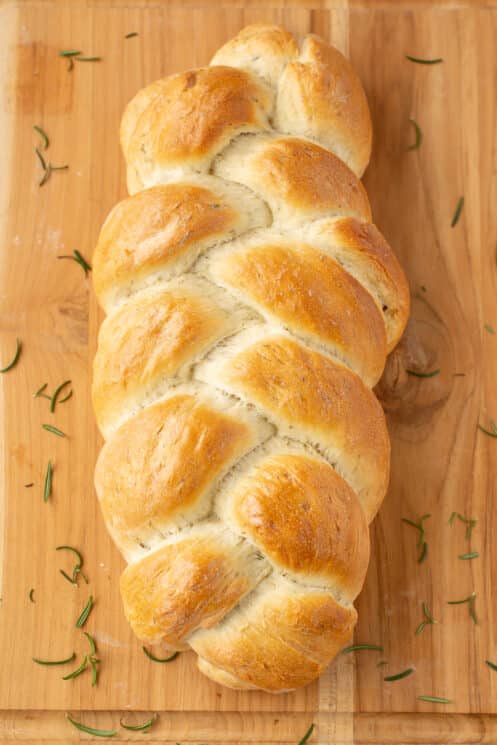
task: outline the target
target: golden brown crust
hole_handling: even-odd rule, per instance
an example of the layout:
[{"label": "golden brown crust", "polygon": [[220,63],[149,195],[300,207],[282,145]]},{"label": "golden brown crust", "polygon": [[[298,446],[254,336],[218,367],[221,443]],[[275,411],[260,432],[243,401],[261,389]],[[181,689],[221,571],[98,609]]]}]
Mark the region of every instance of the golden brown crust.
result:
[{"label": "golden brown crust", "polygon": [[359,79],[351,65],[339,51],[316,36],[308,35],[304,42],[300,58],[287,64],[279,81],[274,124],[276,129],[316,140],[335,153],[360,177],[363,173],[369,161],[372,143],[372,126],[366,97]]},{"label": "golden brown crust", "polygon": [[364,221],[371,221],[371,210],[366,192],[362,184],[346,164],[331,152],[316,144],[294,137],[276,137],[260,136],[235,142],[215,164],[214,172],[226,179],[234,180],[247,186],[267,202],[272,212],[275,223],[284,226],[330,216],[352,216]]},{"label": "golden brown crust", "polygon": [[126,616],[137,636],[145,642],[166,644],[171,647],[181,648],[186,637],[199,628],[208,628],[219,622],[263,577],[267,570],[250,548],[214,525],[204,529],[193,531],[173,543],[167,544],[128,567],[121,576],[121,591]]},{"label": "golden brown crust", "polygon": [[326,348],[328,352],[336,354],[357,372],[368,386],[372,387],[378,382],[384,367],[386,356],[386,333],[382,314],[370,294],[332,258],[302,242],[289,238],[268,235],[248,242],[243,241],[238,248],[225,251],[210,263],[215,277],[236,288],[263,313],[278,320],[294,333]]},{"label": "golden brown crust", "polygon": [[126,410],[141,403],[151,391],[168,378],[178,374],[182,367],[192,362],[195,357],[232,329],[233,325],[225,312],[212,300],[207,297],[200,284],[196,287],[148,291],[141,294],[106,319],[100,328],[97,352],[94,361],[92,395],[94,408],[98,423],[104,435],[108,436]]},{"label": "golden brown crust", "polygon": [[207,240],[213,242],[223,236],[228,236],[241,223],[241,217],[228,202],[208,189],[186,183],[178,183],[148,189],[124,200],[115,206],[103,225],[93,257],[93,280],[96,293],[101,303],[105,306],[107,297],[114,286],[127,285],[158,269],[167,267],[182,259],[193,263]]},{"label": "golden brown crust", "polygon": [[339,605],[327,592],[310,589],[293,589],[283,583],[276,583],[266,580],[260,590],[216,627],[209,630],[196,633],[191,640],[191,646],[201,657],[230,675],[258,688],[273,692],[293,689],[309,683],[317,677],[332,658],[350,637],[357,618],[356,610]]},{"label": "golden brown crust", "polygon": [[311,234],[336,249],[334,253],[348,271],[352,272],[371,292],[376,294],[385,316],[387,335],[387,351],[391,352],[400,339],[405,328],[410,312],[410,295],[408,281],[397,258],[387,242],[375,225],[350,218],[326,221],[316,225]]},{"label": "golden brown crust", "polygon": [[261,77],[273,87],[276,87],[286,64],[298,55],[299,48],[292,34],[279,26],[260,24],[253,24],[243,28],[239,33],[219,49],[211,60],[211,65],[227,65],[248,71]]},{"label": "golden brown crust", "polygon": [[209,508],[208,497],[219,476],[257,442],[257,432],[245,422],[221,412],[191,395],[177,394],[144,410],[120,427],[102,449],[96,466],[95,483],[105,521],[115,540],[125,552],[131,550],[151,528],[160,537],[161,532],[173,529],[182,518],[192,520],[206,514]]},{"label": "golden brown crust", "polygon": [[282,454],[264,459],[250,474],[236,485],[231,497],[233,516],[236,526],[249,536],[261,551],[282,570],[298,574],[312,582],[325,582],[337,588],[351,600],[357,595],[363,583],[369,557],[369,533],[364,513],[355,494],[343,479],[326,463],[304,455]]},{"label": "golden brown crust", "polygon": [[369,163],[372,141],[372,127],[367,100],[359,78],[348,60],[336,49],[317,36],[309,35],[304,38],[300,52],[293,36],[278,26],[262,24],[254,24],[243,29],[215,53],[211,65],[228,65],[251,72],[269,83],[276,92],[276,104],[273,123],[274,128],[282,132],[309,138],[321,144],[336,154],[360,177]]},{"label": "golden brown crust", "polygon": [[148,96],[141,92],[138,103],[132,101],[126,113],[123,145],[127,161],[134,167],[143,186],[150,186],[158,182],[158,173],[163,177],[167,172],[178,173],[207,172],[214,157],[237,135],[269,129],[269,117],[273,103],[270,89],[249,73],[230,67],[209,67],[170,76],[152,85]]},{"label": "golden brown crust", "polygon": [[344,366],[286,337],[269,335],[223,361],[207,364],[202,374],[203,380],[217,380],[227,387],[263,409],[280,428],[293,431],[326,452],[329,460],[337,463],[341,473],[358,494],[369,521],[374,517],[384,497],[388,483],[390,445],[383,411],[375,396],[361,381],[359,377]]}]

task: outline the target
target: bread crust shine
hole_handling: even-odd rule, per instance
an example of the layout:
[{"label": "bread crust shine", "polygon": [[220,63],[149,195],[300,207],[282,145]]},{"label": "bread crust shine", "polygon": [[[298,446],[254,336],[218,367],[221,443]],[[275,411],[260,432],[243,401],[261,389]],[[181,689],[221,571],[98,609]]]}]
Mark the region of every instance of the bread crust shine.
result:
[{"label": "bread crust shine", "polygon": [[317,36],[309,35],[300,43],[285,29],[265,24],[246,27],[215,54],[210,66],[169,76],[140,90],[126,108],[119,133],[126,162],[129,196],[113,208],[102,229],[93,259],[94,290],[107,315],[100,330],[92,393],[97,422],[106,441],[96,464],[95,485],[106,526],[128,563],[120,581],[125,614],[136,634],[144,643],[197,652],[199,669],[214,681],[233,688],[282,692],[306,685],[318,677],[351,636],[357,617],[353,603],[362,586],[369,558],[369,524],[381,506],[388,484],[390,447],[384,415],[372,389],[381,376],[387,355],[400,340],[409,314],[409,286],[395,254],[372,222],[371,208],[360,178],[370,158],[372,135],[370,116],[362,85],[347,59]]}]

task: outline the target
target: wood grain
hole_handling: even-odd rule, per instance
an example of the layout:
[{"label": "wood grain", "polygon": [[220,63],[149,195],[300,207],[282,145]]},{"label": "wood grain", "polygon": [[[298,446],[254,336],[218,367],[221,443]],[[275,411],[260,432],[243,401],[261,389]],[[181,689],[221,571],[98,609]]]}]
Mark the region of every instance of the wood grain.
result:
[{"label": "wood grain", "polygon": [[[296,742],[312,720],[318,724],[313,741],[340,743],[405,743],[494,742],[497,735],[497,674],[484,665],[487,658],[497,662],[494,536],[497,522],[495,442],[475,428],[497,416],[497,338],[483,329],[486,322],[497,328],[496,276],[497,218],[496,14],[495,3],[355,2],[151,2],[140,0],[97,2],[42,0],[4,4],[0,9],[0,38],[7,53],[0,57],[2,161],[0,185],[0,362],[11,355],[18,335],[25,345],[19,366],[0,380],[2,484],[0,496],[0,710],[0,738],[50,742],[78,738],[63,719],[63,710],[91,712],[89,721],[104,727],[119,720],[118,710],[164,712],[156,737],[162,742]],[[193,655],[183,654],[169,667],[148,662],[122,616],[118,587],[122,563],[104,528],[93,493],[92,473],[99,442],[89,400],[89,373],[100,318],[90,284],[79,266],[55,258],[76,248],[90,258],[101,223],[111,206],[125,194],[123,165],[116,134],[124,104],[145,83],[174,71],[206,63],[217,46],[247,23],[264,20],[281,23],[296,32],[317,31],[349,54],[367,88],[375,129],[374,157],[365,178],[376,220],[404,263],[412,286],[413,316],[406,339],[393,355],[378,391],[389,417],[393,449],[392,487],[373,529],[372,562],[360,601],[356,640],[383,643],[388,667],[377,668],[378,654],[367,652],[341,657],[314,687],[276,698],[262,693],[238,693],[215,686],[197,673]],[[86,641],[73,625],[91,592],[97,601],[86,628],[98,638],[102,672],[98,689],[90,688],[88,674],[68,683],[61,680],[60,668],[35,667],[30,658],[86,653]],[[40,124],[50,135],[49,159],[71,165],[39,189],[33,124]],[[74,589],[58,573],[71,567],[70,559],[54,549],[63,542],[82,549],[90,584]],[[46,400],[31,395],[45,381],[51,389],[70,377],[75,396],[51,415]],[[446,524],[453,509],[478,518],[471,545],[481,558],[465,562],[456,558],[468,548],[462,523]],[[427,513],[428,558],[418,565],[415,531],[400,521]],[[77,66],[70,74],[57,50],[73,47],[104,58],[98,63]],[[480,624],[473,626],[466,606],[447,606],[447,600],[463,597],[475,590]],[[48,458],[55,463],[53,498],[43,504],[43,479]],[[414,635],[425,600],[440,623]],[[405,53],[445,58],[439,66],[417,66],[404,59]],[[406,151],[414,135],[408,117],[417,119],[425,135],[419,151]],[[419,694],[447,696],[455,702],[442,708],[416,701]],[[416,674],[389,685],[382,678],[413,664]],[[437,377],[422,380],[406,374],[406,368],[442,371]],[[43,423],[54,423],[70,436],[62,440],[41,429]],[[460,223],[449,227],[459,196],[466,198]],[[29,603],[28,591],[34,587],[36,603]]]}]

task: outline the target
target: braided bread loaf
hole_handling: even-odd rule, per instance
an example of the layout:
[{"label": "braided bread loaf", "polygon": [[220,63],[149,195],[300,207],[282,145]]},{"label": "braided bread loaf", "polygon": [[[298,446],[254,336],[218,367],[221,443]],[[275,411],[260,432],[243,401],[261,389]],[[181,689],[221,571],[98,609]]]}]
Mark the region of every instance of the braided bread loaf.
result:
[{"label": "braided bread loaf", "polygon": [[300,49],[291,34],[272,26],[248,26],[216,53],[211,66],[159,80],[138,93],[125,110],[120,131],[131,196],[114,207],[102,229],[94,259],[94,288],[108,316],[102,324],[94,367],[93,398],[97,421],[106,441],[96,466],[96,488],[107,527],[129,565],[120,579],[125,613],[140,640],[175,650],[195,649],[201,671],[226,686],[276,692],[300,687],[316,678],[351,635],[357,617],[353,602],[363,583],[369,557],[369,526],[386,492],[389,469],[389,441],[383,413],[372,391],[382,372],[387,354],[399,340],[408,316],[409,296],[405,277],[390,248],[372,223],[368,198],[359,179],[370,156],[371,124],[365,96],[357,76],[340,53],[315,36],[306,37]]}]

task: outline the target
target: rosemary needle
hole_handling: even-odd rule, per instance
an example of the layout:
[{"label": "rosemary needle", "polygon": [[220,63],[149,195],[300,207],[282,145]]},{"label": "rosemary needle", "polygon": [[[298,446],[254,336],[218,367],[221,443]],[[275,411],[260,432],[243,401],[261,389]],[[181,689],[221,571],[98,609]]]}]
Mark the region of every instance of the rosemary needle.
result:
[{"label": "rosemary needle", "polygon": [[22,344],[19,339],[16,339],[16,349],[13,357],[10,363],[9,363],[4,367],[0,369],[0,373],[5,373],[14,368],[17,363],[19,359],[22,347]]},{"label": "rosemary needle", "polygon": [[106,730],[93,728],[85,725],[73,719],[70,715],[66,713],[66,717],[69,722],[77,729],[88,734],[98,737],[112,737],[117,734],[117,730]]},{"label": "rosemary needle", "polygon": [[52,493],[52,484],[53,468],[52,463],[49,459],[47,466],[44,487],[44,502],[47,503]]},{"label": "rosemary needle", "polygon": [[138,32],[131,32],[125,35],[125,39],[127,39],[135,37],[139,35]]},{"label": "rosemary needle", "polygon": [[56,257],[59,259],[68,259],[73,260],[80,265],[83,269],[86,276],[90,270],[91,271],[92,267],[86,260],[78,250],[74,250],[72,255],[60,255]]},{"label": "rosemary needle", "polygon": [[415,63],[429,65],[437,64],[443,62],[443,58],[419,58],[409,55],[405,55],[406,59]]},{"label": "rosemary needle", "polygon": [[29,592],[29,600],[33,603],[35,603],[34,596],[34,588],[31,588]]},{"label": "rosemary needle", "polygon": [[49,144],[49,139],[47,135],[43,129],[39,126],[37,125],[33,125],[33,128],[39,135],[42,138],[43,148],[45,150],[47,149],[50,143]]},{"label": "rosemary needle", "polygon": [[439,374],[440,374],[440,369],[436,369],[432,371],[428,372],[421,372],[410,369],[406,369],[406,373],[409,375],[420,378],[430,378],[434,377]]},{"label": "rosemary needle", "polygon": [[91,684],[91,688],[98,684],[98,670],[97,663],[100,661],[93,656],[89,656],[89,660],[92,672]]},{"label": "rosemary needle", "polygon": [[90,645],[90,653],[91,655],[95,655],[97,651],[96,643],[93,637],[87,632],[83,632],[84,634],[87,638]]},{"label": "rosemary needle", "polygon": [[122,718],[120,720],[120,726],[125,729],[131,731],[149,731],[157,719],[159,714],[154,713],[152,717],[147,721],[141,724],[137,725],[127,725],[123,723]]},{"label": "rosemary needle", "polygon": [[75,624],[77,628],[83,627],[87,620],[89,616],[92,609],[94,602],[93,597],[91,594],[86,605],[82,611]]},{"label": "rosemary needle", "polygon": [[424,619],[418,626],[415,631],[415,634],[418,635],[422,632],[427,625],[437,624],[438,622],[433,617],[425,601],[422,604],[422,608]]},{"label": "rosemary needle", "polygon": [[48,385],[48,383],[44,383],[34,394],[32,394],[34,398],[40,397],[44,397],[49,399],[49,401],[51,397],[44,393],[44,392]]},{"label": "rosemary needle", "polygon": [[389,676],[384,677],[384,681],[389,682],[391,682],[399,680],[404,678],[407,677],[413,673],[414,673],[414,668],[411,667],[397,674]]},{"label": "rosemary needle", "polygon": [[495,335],[495,331],[491,325],[487,323],[485,323],[484,326],[485,330],[489,333],[493,335]]},{"label": "rosemary needle", "polygon": [[37,663],[37,664],[50,666],[53,665],[61,665],[66,664],[73,661],[77,655],[73,652],[71,656],[65,659],[59,660],[44,660],[37,658],[32,658],[33,662]]},{"label": "rosemary needle", "polygon": [[311,724],[309,728],[303,737],[299,742],[298,745],[305,745],[305,744],[311,736],[314,730],[315,726],[314,724]]},{"label": "rosemary needle", "polygon": [[423,542],[422,547],[421,553],[418,559],[418,563],[422,563],[426,560],[428,548],[428,544],[425,542]]},{"label": "rosemary needle", "polygon": [[453,702],[449,699],[440,697],[425,695],[419,695],[421,696],[417,696],[417,699],[421,701],[435,703],[446,704],[450,704]]},{"label": "rosemary needle", "polygon": [[50,403],[50,412],[55,412],[55,408],[58,400],[59,395],[64,388],[71,384],[71,380],[66,380],[57,387],[51,398]]},{"label": "rosemary needle", "polygon": [[476,601],[476,597],[477,597],[475,592],[474,592],[466,598],[460,600],[452,601],[447,601],[447,604],[454,605],[465,604],[467,603],[469,607],[469,614],[476,626],[478,622],[475,605]]},{"label": "rosemary needle", "polygon": [[363,643],[352,645],[345,648],[340,652],[343,654],[363,650],[383,651],[383,647],[379,645]]},{"label": "rosemary needle", "polygon": [[451,227],[455,227],[457,224],[460,218],[463,209],[464,203],[464,198],[465,197],[461,196],[458,201],[454,215],[451,223]]},{"label": "rosemary needle", "polygon": [[497,664],[494,663],[488,660],[485,661],[485,662],[488,667],[495,671],[497,671]]},{"label": "rosemary needle", "polygon": [[142,649],[146,656],[151,660],[155,662],[162,663],[166,663],[171,662],[179,656],[180,652],[176,651],[173,654],[166,658],[159,658],[154,655],[143,645]]},{"label": "rosemary needle", "polygon": [[42,428],[58,436],[64,438],[68,436],[63,432],[57,428],[51,425],[47,424],[42,424]]},{"label": "rosemary needle", "polygon": [[[452,512],[448,522],[449,525],[452,526],[455,518],[457,518],[466,525],[466,539],[469,540],[471,539],[472,532],[474,528],[477,524],[478,520],[474,518],[467,518],[461,514],[456,512]],[[493,422],[492,421],[492,426],[495,426]]]},{"label": "rosemary needle", "polygon": [[490,420],[490,425],[491,429],[490,430],[484,427],[480,424],[478,422],[477,428],[485,434],[491,437],[496,438],[497,438],[497,426],[494,421],[495,420]]},{"label": "rosemary needle", "polygon": [[84,562],[81,553],[75,548],[71,546],[67,545],[61,545],[56,547],[56,551],[62,550],[66,550],[70,551],[75,554],[77,558],[77,562],[74,567],[73,570],[72,578],[67,575],[63,570],[60,570],[61,574],[73,584],[77,584],[77,577],[79,573],[88,585],[88,580],[86,576],[82,573],[82,567]]},{"label": "rosemary needle", "polygon": [[422,142],[423,135],[420,127],[418,123],[411,117],[409,120],[413,126],[415,131],[415,142],[407,148],[410,151],[415,150],[419,148]]},{"label": "rosemary needle", "polygon": [[458,558],[462,560],[471,560],[479,557],[479,552],[477,551],[474,551],[459,555]]},{"label": "rosemary needle", "polygon": [[82,663],[81,664],[77,669],[62,678],[64,680],[74,679],[84,672],[88,665],[88,656],[85,656]]}]

